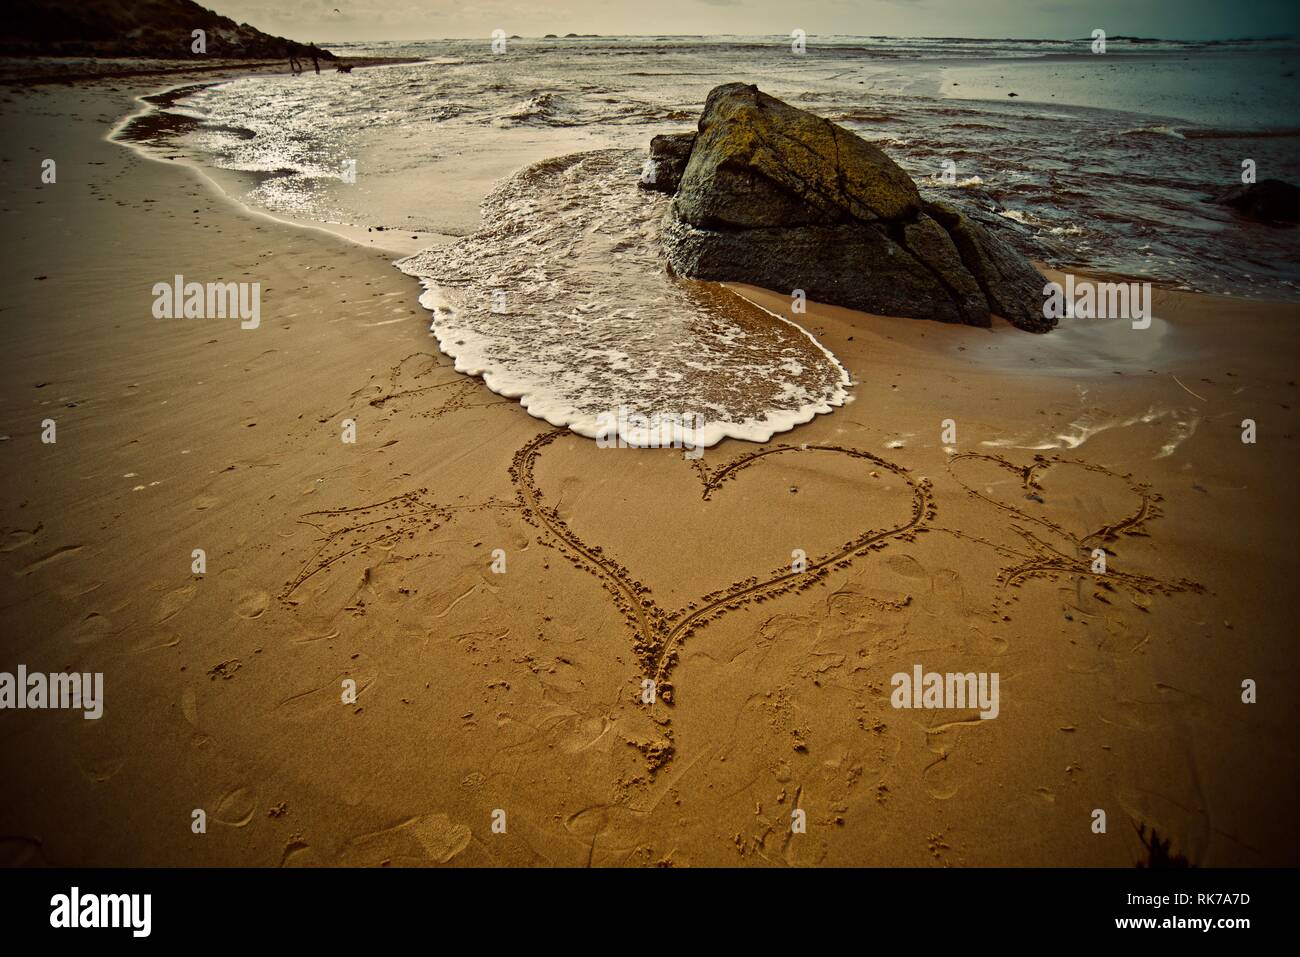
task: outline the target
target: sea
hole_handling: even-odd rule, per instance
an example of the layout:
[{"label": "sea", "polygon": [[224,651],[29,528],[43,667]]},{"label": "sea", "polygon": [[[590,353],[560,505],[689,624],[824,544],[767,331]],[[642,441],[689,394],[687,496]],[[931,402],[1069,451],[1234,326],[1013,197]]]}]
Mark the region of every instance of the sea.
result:
[{"label": "sea", "polygon": [[1188,42],[1108,38],[1102,53],[1093,39],[1007,40],[864,37],[574,37],[533,39],[498,37],[406,43],[326,44],[341,55],[413,58],[416,62],[351,71],[257,76],[175,89],[154,97],[115,135],[159,157],[184,158],[202,168],[236,200],[277,217],[319,226],[392,253],[396,267],[422,281],[432,336],[458,368],[550,423],[593,437],[616,410],[703,422],[685,441],[707,446],[729,437],[761,442],[848,401],[853,383],[843,365],[805,329],[713,284],[677,279],[665,267],[657,230],[669,199],[637,186],[652,135],[693,129],[709,90],[739,80],[840,124],[879,146],[914,177],[923,194],[1001,219],[1005,237],[1034,260],[1055,268],[1126,277],[1173,289],[1277,300],[1300,300],[1298,230],[1247,222],[1210,199],[1244,176],[1300,181],[1300,41],[1264,39]]}]

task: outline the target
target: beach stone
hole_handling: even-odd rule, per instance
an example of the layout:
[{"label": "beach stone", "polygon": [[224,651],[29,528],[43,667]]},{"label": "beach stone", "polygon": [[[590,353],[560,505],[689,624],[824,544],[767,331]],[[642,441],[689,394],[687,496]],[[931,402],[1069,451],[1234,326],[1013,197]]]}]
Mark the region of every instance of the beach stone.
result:
[{"label": "beach stone", "polygon": [[1026,258],[990,231],[950,205],[924,202],[910,176],[881,150],[840,126],[760,92],[754,85],[736,83],[715,87],[707,99],[680,183],[662,227],[669,266],[679,275],[707,280],[745,282],[784,292],[801,288],[810,299],[870,312],[988,326],[993,312],[1027,331],[1048,331],[1056,322],[1043,317],[1042,277]]},{"label": "beach stone", "polygon": [[653,137],[650,144],[649,171],[650,175],[642,177],[640,184],[643,188],[673,195],[677,191],[696,138],[695,132],[672,134],[661,134]]},{"label": "beach stone", "polygon": [[1216,196],[1216,202],[1234,208],[1245,217],[1262,222],[1300,222],[1300,187],[1275,179],[1267,179],[1255,183],[1233,187]]}]

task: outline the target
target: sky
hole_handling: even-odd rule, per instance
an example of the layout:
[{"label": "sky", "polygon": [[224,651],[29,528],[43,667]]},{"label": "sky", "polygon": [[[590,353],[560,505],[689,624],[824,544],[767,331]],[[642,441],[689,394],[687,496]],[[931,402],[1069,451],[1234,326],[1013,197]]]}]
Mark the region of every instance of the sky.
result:
[{"label": "sky", "polygon": [[1112,34],[1171,39],[1219,39],[1300,34],[1300,0],[464,0],[198,0],[203,5],[265,31],[302,41],[377,40],[414,40],[453,37],[490,37],[497,28],[526,37],[553,33],[649,35],[787,35],[796,27],[812,38],[819,34],[1044,38],[1088,37],[1095,27]]}]

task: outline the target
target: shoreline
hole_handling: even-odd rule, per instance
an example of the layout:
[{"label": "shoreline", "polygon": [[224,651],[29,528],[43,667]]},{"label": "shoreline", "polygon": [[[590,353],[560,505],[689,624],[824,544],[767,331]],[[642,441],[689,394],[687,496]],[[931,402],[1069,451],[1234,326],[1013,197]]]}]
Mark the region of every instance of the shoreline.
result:
[{"label": "shoreline", "polygon": [[[253,74],[241,72],[206,83],[181,82],[134,95],[132,101],[140,107],[112,124],[102,138],[117,147],[127,149],[146,160],[167,165],[178,165],[189,169],[215,193],[237,210],[245,214],[289,227],[324,233],[360,248],[368,248],[387,254],[402,256],[428,247],[400,243],[395,245],[375,244],[373,237],[368,245],[360,240],[360,230],[367,227],[318,222],[282,215],[247,202],[227,188],[218,177],[219,171],[182,153],[167,157],[160,156],[157,147],[140,144],[120,137],[132,122],[157,112],[158,104],[150,101],[165,98],[182,90],[211,85]],[[395,63],[377,63],[375,67],[399,65]]]},{"label": "shoreline", "polygon": [[[223,178],[218,170],[180,153],[165,160],[154,146],[136,144],[119,136],[133,121],[154,111],[167,96],[190,85],[185,83],[171,85],[136,97],[141,108],[114,125],[105,138],[156,162],[175,161],[193,170],[214,190],[241,212],[296,228],[324,231],[352,244],[393,256],[392,265],[403,273],[400,261],[413,254],[460,238],[438,234],[409,235],[409,231],[380,229],[382,237],[363,226],[319,222],[277,214],[247,202],[231,189],[243,182],[237,177]],[[785,414],[755,430],[745,423],[729,423],[695,441],[706,449],[730,439],[763,444],[799,428],[820,415],[828,415],[854,400],[853,379],[839,359],[812,332],[784,309],[786,298],[770,290],[755,289],[756,295],[746,295],[743,284],[717,283],[740,301],[799,330],[842,370],[844,392],[840,400],[795,415]],[[596,427],[586,420],[573,421],[573,414],[555,411],[547,402],[528,401],[533,392],[490,381],[492,374],[475,364],[465,365],[456,352],[443,348],[447,335],[434,329],[443,295],[425,279],[420,279],[423,291],[416,301],[431,319],[430,330],[440,352],[452,361],[457,372],[483,382],[494,394],[515,401],[533,418],[592,440],[596,437]],[[1119,356],[1121,339],[1095,326],[1107,320],[1082,320],[1068,330],[1061,328],[1045,335],[1070,340],[1048,350],[1059,356],[1057,370],[1068,375],[1080,374],[1076,361],[1065,356],[1070,349],[1103,347],[1109,357]],[[1165,297],[1178,291],[1142,276],[1079,268],[1054,267],[1034,262],[1045,281],[1062,282],[1067,272],[1082,280],[1098,282],[1149,283],[1154,291]],[[1019,357],[1018,364],[995,366],[989,371],[1046,374],[1045,366],[1034,366],[1036,346],[1028,344],[1008,350]],[[809,301],[814,310],[831,309],[865,325],[879,317]],[[1287,301],[1238,295],[1216,297],[1227,302],[1238,300],[1285,307]],[[1004,321],[996,320],[994,335],[1013,336],[1025,334],[1004,327]],[[1150,338],[1164,337],[1162,318],[1152,318],[1159,326]],[[1137,371],[1140,359],[1124,361],[1129,371]],[[410,237],[394,242],[392,236]]]}]

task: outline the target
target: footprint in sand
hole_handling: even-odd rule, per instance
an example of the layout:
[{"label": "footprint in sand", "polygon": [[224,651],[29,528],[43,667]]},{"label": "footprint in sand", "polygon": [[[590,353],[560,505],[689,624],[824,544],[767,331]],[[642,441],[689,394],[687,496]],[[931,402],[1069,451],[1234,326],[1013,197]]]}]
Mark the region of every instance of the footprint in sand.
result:
[{"label": "footprint in sand", "polygon": [[615,742],[610,734],[615,725],[607,716],[603,715],[578,715],[563,721],[560,739],[557,744],[564,753],[571,754],[586,751],[595,747],[603,751],[609,751]]},{"label": "footprint in sand", "polygon": [[8,553],[31,544],[36,541],[38,534],[43,529],[43,524],[39,524],[32,530],[13,529],[5,531],[3,542],[0,546],[0,553]]},{"label": "footprint in sand", "polygon": [[557,658],[550,663],[532,667],[544,690],[544,697],[563,703],[568,703],[580,698],[586,694],[586,686],[581,676],[581,671],[571,663],[561,658]]},{"label": "footprint in sand", "polygon": [[922,775],[925,788],[931,797],[940,800],[948,800],[955,796],[958,790],[957,784],[953,783],[949,767],[949,754],[944,748],[925,770]]},{"label": "footprint in sand", "polygon": [[131,650],[134,654],[174,647],[180,643],[182,635],[174,633],[162,632],[147,635],[132,646]]},{"label": "footprint in sand", "polygon": [[279,867],[304,867],[319,866],[320,862],[311,847],[299,835],[289,841],[284,847]]},{"label": "footprint in sand", "polygon": [[320,641],[330,641],[340,636],[340,629],[334,628],[327,632],[316,633],[308,632],[300,632],[297,636],[290,639],[294,644],[308,644]]},{"label": "footprint in sand", "polygon": [[617,854],[625,854],[644,841],[646,813],[627,806],[601,803],[572,813],[563,822],[564,829],[570,835],[586,843],[590,843],[593,856],[598,850]]},{"label": "footprint in sand", "polygon": [[463,851],[469,844],[472,838],[472,832],[465,825],[453,822],[445,815],[439,814],[418,819],[412,823],[411,829],[430,858],[440,863],[446,863]]},{"label": "footprint in sand", "polygon": [[38,838],[31,838],[18,836],[0,837],[0,865],[7,868],[16,867],[48,867],[49,863],[44,854],[42,841]]},{"label": "footprint in sand", "polygon": [[58,594],[62,599],[71,601],[97,590],[103,586],[103,581],[74,582],[59,587]]},{"label": "footprint in sand", "polygon": [[410,818],[394,826],[352,838],[342,850],[343,863],[350,866],[372,866],[397,860],[446,864],[466,849],[472,840],[472,832],[468,826],[451,820],[446,814],[440,813]]},{"label": "footprint in sand", "polygon": [[950,608],[957,609],[969,618],[979,615],[983,610],[969,596],[961,573],[955,569],[941,568],[934,572],[931,583],[931,589],[935,599]]},{"label": "footprint in sand", "polygon": [[19,574],[25,576],[40,570],[49,565],[76,554],[82,550],[83,546],[77,545],[70,545],[61,547],[38,558],[23,567]]},{"label": "footprint in sand", "polygon": [[986,632],[984,628],[974,624],[969,624],[961,632],[959,640],[961,649],[970,654],[985,656],[997,656],[1005,654],[1009,646],[1008,640],[996,634]]},{"label": "footprint in sand", "polygon": [[[1111,614],[1104,617],[1104,630],[1098,641],[1098,649],[1116,657],[1123,657],[1137,653],[1152,638],[1152,631],[1144,621],[1130,622],[1116,615]],[[1085,614],[1094,614],[1093,612],[1080,610]]]},{"label": "footprint in sand", "polygon": [[74,644],[81,645],[93,644],[100,641],[114,633],[114,628],[111,621],[105,616],[97,612],[90,612],[77,625],[72,639]]},{"label": "footprint in sand", "polygon": [[899,554],[887,557],[884,561],[885,566],[895,573],[906,578],[928,580],[931,576],[924,566],[912,556]]},{"label": "footprint in sand", "polygon": [[197,592],[197,585],[189,584],[172,590],[166,593],[161,600],[155,619],[158,624],[165,622],[176,614],[187,604],[191,601]]},{"label": "footprint in sand", "polygon": [[118,774],[126,763],[125,759],[112,756],[102,756],[93,758],[79,763],[82,772],[86,779],[96,784],[104,783]]},{"label": "footprint in sand", "polygon": [[267,609],[270,598],[269,594],[263,591],[252,591],[244,594],[239,600],[236,606],[236,612],[240,617],[251,620],[259,618]]},{"label": "footprint in sand", "polygon": [[229,826],[241,828],[247,825],[254,816],[256,804],[256,793],[252,788],[241,786],[226,793],[220,800],[213,815],[214,819]]}]

